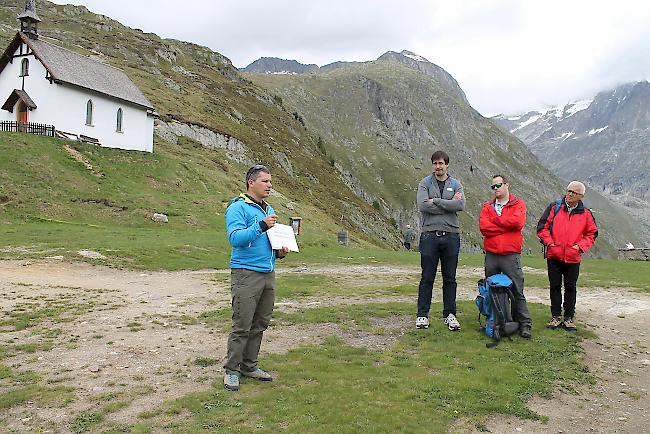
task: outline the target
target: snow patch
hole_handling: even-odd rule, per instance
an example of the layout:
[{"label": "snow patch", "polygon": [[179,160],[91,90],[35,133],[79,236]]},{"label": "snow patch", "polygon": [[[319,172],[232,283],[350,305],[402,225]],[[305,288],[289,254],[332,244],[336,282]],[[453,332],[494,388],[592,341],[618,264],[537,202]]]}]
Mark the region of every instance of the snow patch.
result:
[{"label": "snow patch", "polygon": [[281,71],[277,72],[268,71],[264,72],[267,74],[278,75],[299,75],[295,72],[291,71]]},{"label": "snow patch", "polygon": [[567,132],[569,133],[565,133],[560,137],[562,141],[564,141],[571,137],[571,136],[575,134],[572,132]]},{"label": "snow patch", "polygon": [[597,129],[591,129],[588,133],[590,136],[593,135],[597,134],[602,131],[603,131],[609,127],[607,126]]},{"label": "snow patch", "polygon": [[512,133],[527,126],[528,125],[533,123],[538,120],[541,116],[542,115],[533,115],[526,121],[522,123],[516,128],[510,131]]},{"label": "snow patch", "polygon": [[421,56],[415,54],[403,53],[404,56],[420,62],[428,62],[428,60]]},{"label": "snow patch", "polygon": [[566,109],[567,117],[571,116],[576,113],[583,110],[587,109],[591,104],[593,100],[579,100],[581,101],[576,101],[568,104]]},{"label": "snow patch", "polygon": [[517,121],[517,120],[521,119],[522,116],[521,115],[519,116],[508,117],[507,120],[513,121]]},{"label": "snow patch", "polygon": [[562,118],[564,113],[564,107],[562,106],[556,106],[547,110],[545,114],[549,114],[553,113],[556,118]]}]

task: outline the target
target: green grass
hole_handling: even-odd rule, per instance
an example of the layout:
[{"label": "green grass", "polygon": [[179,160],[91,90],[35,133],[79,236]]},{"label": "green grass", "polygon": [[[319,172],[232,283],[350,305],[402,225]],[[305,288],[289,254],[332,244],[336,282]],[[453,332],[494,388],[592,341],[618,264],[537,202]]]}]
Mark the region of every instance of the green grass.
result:
[{"label": "green grass", "polygon": [[205,357],[197,357],[193,362],[193,364],[198,366],[205,367],[216,365],[219,363],[219,360],[213,358]]},{"label": "green grass", "polygon": [[74,389],[70,387],[59,386],[51,387],[46,387],[39,384],[42,380],[40,375],[32,371],[16,371],[5,365],[0,364],[0,410],[8,409],[15,406],[20,405],[28,401],[36,401],[38,405],[59,406],[64,406],[74,399],[72,392]]},{"label": "green grass", "polygon": [[[339,337],[328,337],[323,344],[298,347],[283,355],[276,355],[263,359],[262,366],[280,376],[272,383],[266,384],[244,379],[240,393],[230,393],[223,390],[219,381],[212,390],[191,394],[168,403],[162,415],[153,415],[150,419],[152,429],[169,429],[174,432],[275,432],[281,430],[293,432],[447,432],[452,421],[462,417],[480,427],[490,415],[503,414],[532,419],[545,419],[527,408],[526,402],[533,395],[549,396],[556,387],[571,391],[578,385],[591,383],[594,379],[580,360],[581,351],[579,341],[591,334],[583,329],[577,335],[537,327],[532,341],[515,338],[503,341],[496,349],[487,349],[484,344],[490,340],[475,327],[475,308],[470,301],[459,303],[459,317],[465,326],[460,333],[450,333],[440,321],[427,331],[419,331],[409,328],[388,350],[378,351],[350,347]],[[280,315],[279,323],[306,324],[333,322],[351,330],[378,332],[370,327],[369,319],[413,313],[411,302],[307,309],[293,314]],[[543,306],[532,305],[531,310],[535,323],[542,324],[547,312]],[[432,311],[439,311],[440,305],[433,305]]]},{"label": "green grass", "polygon": [[419,274],[405,274],[397,278],[393,274],[383,278],[375,276],[375,280],[360,279],[353,275],[325,275],[313,273],[290,274],[286,273],[276,275],[276,298],[281,299],[293,299],[301,297],[318,297],[324,294],[331,296],[366,296],[370,295],[381,296],[413,295],[413,288],[418,285]]},{"label": "green grass", "polygon": [[96,308],[103,311],[107,307],[99,307],[97,301],[97,295],[84,296],[81,301],[77,301],[78,294],[60,294],[55,298],[38,301],[23,302],[15,304],[11,310],[3,311],[0,317],[0,328],[6,331],[17,331],[26,329],[37,325],[44,321],[51,321],[55,323],[64,322],[69,322],[75,317],[91,312]]},{"label": "green grass", "polygon": [[[62,256],[68,259],[138,269],[191,269],[228,266],[230,247],[225,236],[224,212],[229,199],[239,193],[242,187],[238,174],[245,169],[231,164],[217,152],[196,145],[158,143],[154,155],[103,148],[77,143],[71,145],[92,164],[102,176],[98,176],[70,157],[64,149],[62,141],[16,133],[0,133],[0,150],[4,157],[0,161],[0,258],[23,259]],[[329,210],[319,198],[318,204],[298,203],[288,195],[305,189],[291,184],[299,178],[293,177],[284,184],[278,180],[276,188],[287,197],[274,196],[270,200],[281,220],[288,223],[289,217],[297,214],[303,217],[303,234],[299,240],[304,252],[301,260],[315,260],[323,249],[329,250],[330,260],[346,256],[346,249],[337,245],[336,233],[341,227],[333,222]],[[365,235],[352,232],[350,236],[352,246],[365,249],[372,246]],[[77,252],[84,249],[100,252],[107,259],[89,259],[80,257]],[[151,221],[153,212],[165,212],[170,218],[169,224],[158,224]],[[327,200],[357,200],[334,193]],[[359,210],[372,209],[369,205],[358,204]]]}]

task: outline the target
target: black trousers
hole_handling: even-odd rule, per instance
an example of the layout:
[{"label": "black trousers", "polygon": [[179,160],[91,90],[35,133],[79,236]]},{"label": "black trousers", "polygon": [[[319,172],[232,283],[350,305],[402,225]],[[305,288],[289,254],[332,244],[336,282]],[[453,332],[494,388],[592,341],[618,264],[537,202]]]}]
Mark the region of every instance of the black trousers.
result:
[{"label": "black trousers", "polygon": [[549,283],[550,287],[551,313],[553,317],[557,317],[562,316],[562,285],[564,280],[564,318],[573,318],[575,314],[575,310],[577,289],[577,282],[579,275],[580,263],[566,263],[558,260],[548,259],[547,264]]},{"label": "black trousers", "polygon": [[494,274],[503,273],[508,275],[513,282],[513,293],[514,299],[511,304],[513,319],[518,322],[523,326],[532,326],[532,321],[524,294],[524,277],[521,265],[521,255],[517,253],[502,255],[486,252],[484,264],[486,278]]},{"label": "black trousers", "polygon": [[421,235],[419,244],[420,248],[422,273],[418,293],[417,317],[428,317],[432,298],[432,291],[439,261],[441,265],[443,283],[442,287],[443,299],[443,317],[447,317],[451,313],[456,315],[456,294],[457,290],[456,273],[460,248],[460,235],[456,233],[447,233],[442,236],[437,236],[433,233],[426,232]]}]

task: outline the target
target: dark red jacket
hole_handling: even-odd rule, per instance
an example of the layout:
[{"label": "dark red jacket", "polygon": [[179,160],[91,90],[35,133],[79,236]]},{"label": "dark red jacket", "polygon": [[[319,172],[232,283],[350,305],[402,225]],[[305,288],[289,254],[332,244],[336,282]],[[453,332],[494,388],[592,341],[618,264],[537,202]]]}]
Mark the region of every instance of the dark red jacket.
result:
[{"label": "dark red jacket", "polygon": [[[582,259],[582,254],[590,249],[598,235],[598,229],[591,210],[584,207],[583,202],[579,201],[575,209],[569,213],[564,199],[562,199],[561,206],[556,216],[555,214],[556,202],[551,203],[544,212],[537,225],[537,234],[546,248],[546,257],[568,263],[580,263]],[[580,249],[572,248],[576,244]]]},{"label": "dark red jacket", "polygon": [[484,237],[484,250],[496,254],[503,255],[513,253],[521,253],[523,240],[522,231],[526,221],[526,203],[521,199],[511,194],[510,193],[509,200],[503,207],[501,217],[497,214],[493,206],[496,199],[484,203],[479,217],[480,230]]}]

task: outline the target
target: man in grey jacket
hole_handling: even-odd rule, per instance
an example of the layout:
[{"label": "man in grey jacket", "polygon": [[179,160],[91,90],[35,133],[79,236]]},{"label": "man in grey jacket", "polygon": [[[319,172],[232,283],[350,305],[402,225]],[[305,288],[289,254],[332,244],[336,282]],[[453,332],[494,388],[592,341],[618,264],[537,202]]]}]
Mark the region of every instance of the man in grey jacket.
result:
[{"label": "man in grey jacket", "polygon": [[456,272],[460,247],[460,236],[458,212],[464,210],[465,200],[462,186],[459,181],[448,175],[449,157],[444,151],[437,151],[432,154],[433,173],[420,181],[417,193],[417,203],[421,216],[421,235],[419,244],[420,248],[422,273],[419,286],[416,327],[425,329],[429,327],[429,312],[431,303],[433,286],[439,260],[441,264],[443,283],[442,287],[443,297],[443,314],[444,322],[452,332],[460,329],[460,324],[456,317]]}]

